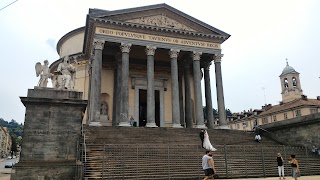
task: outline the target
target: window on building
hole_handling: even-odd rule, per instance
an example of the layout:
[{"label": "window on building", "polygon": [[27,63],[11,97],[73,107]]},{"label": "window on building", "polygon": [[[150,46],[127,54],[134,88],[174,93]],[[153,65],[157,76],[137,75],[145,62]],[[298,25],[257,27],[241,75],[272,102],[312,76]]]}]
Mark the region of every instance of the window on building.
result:
[{"label": "window on building", "polygon": [[288,88],[288,81],[286,77],[284,80],[284,88]]},{"label": "window on building", "polygon": [[318,112],[317,109],[310,109],[310,114],[313,114]]},{"label": "window on building", "polygon": [[295,77],[293,77],[292,80],[293,87],[296,87],[297,85],[297,81]]},{"label": "window on building", "polygon": [[238,123],[237,125],[237,129],[240,129],[240,125]]},{"label": "window on building", "polygon": [[277,121],[276,115],[273,115],[273,121]]},{"label": "window on building", "polygon": [[287,119],[288,118],[287,113],[284,113],[284,119]]},{"label": "window on building", "polygon": [[268,117],[263,117],[262,120],[262,124],[267,124],[268,122]]},{"label": "window on building", "polygon": [[300,117],[301,115],[301,110],[295,110],[295,115],[296,117]]}]

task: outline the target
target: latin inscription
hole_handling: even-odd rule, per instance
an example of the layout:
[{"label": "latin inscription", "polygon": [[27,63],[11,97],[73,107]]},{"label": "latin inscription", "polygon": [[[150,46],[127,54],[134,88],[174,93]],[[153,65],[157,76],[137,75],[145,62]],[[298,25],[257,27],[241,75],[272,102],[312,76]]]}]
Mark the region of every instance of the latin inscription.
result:
[{"label": "latin inscription", "polygon": [[24,133],[27,135],[67,135],[76,134],[76,132],[74,131],[60,131],[62,130],[55,131],[51,131],[37,130],[33,130],[31,131],[25,131]]},{"label": "latin inscription", "polygon": [[215,43],[200,41],[191,40],[176,38],[161,36],[152,35],[139,33],[124,31],[117,30],[97,27],[96,30],[96,34],[106,35],[110,36],[126,38],[133,39],[142,40],[165,43],[182,45],[195,47],[199,47],[215,49],[220,49],[220,44],[216,43]]}]

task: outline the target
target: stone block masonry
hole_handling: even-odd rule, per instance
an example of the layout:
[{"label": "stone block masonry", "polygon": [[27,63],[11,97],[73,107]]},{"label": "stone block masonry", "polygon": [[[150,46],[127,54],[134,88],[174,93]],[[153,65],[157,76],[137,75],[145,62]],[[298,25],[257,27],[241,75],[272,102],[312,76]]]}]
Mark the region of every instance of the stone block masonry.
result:
[{"label": "stone block masonry", "polygon": [[84,112],[88,101],[82,100],[82,93],[80,92],[63,90],[58,90],[47,88],[37,88],[35,89],[29,89],[27,97],[21,97],[21,101],[25,105],[26,109],[22,147],[20,162],[14,167],[11,179],[17,180],[38,179],[74,179],[77,155],[77,143],[81,134],[82,115]]}]

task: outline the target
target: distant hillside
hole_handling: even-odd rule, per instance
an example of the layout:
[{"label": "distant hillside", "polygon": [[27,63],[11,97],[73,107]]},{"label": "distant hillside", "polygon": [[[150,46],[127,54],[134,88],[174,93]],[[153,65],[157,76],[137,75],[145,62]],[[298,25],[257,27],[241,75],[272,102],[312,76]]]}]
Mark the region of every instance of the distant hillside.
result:
[{"label": "distant hillside", "polygon": [[0,118],[0,126],[5,127],[7,127],[9,130],[10,136],[15,139],[15,142],[20,145],[21,143],[21,139],[23,132],[23,126],[22,122],[21,124],[18,123],[14,120],[13,119],[9,122],[4,120],[5,119]]}]

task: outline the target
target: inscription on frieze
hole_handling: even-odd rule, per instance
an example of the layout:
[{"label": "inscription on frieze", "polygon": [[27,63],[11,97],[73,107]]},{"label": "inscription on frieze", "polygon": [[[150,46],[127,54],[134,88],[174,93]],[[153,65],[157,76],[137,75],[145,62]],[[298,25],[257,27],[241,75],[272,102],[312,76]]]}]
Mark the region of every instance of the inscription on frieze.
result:
[{"label": "inscription on frieze", "polygon": [[97,27],[95,33],[97,34],[109,36],[124,38],[140,40],[156,42],[172,44],[188,46],[195,47],[207,48],[212,49],[221,49],[220,44],[218,43],[214,43],[210,42],[193,40],[187,39],[175,38],[163,36],[139,33],[127,31],[115,30],[116,29],[103,28]]}]

